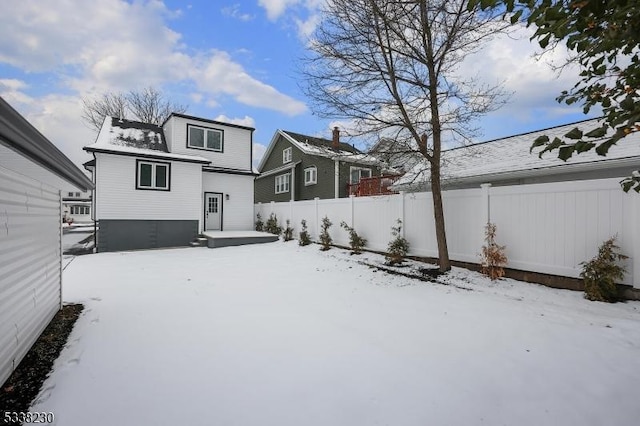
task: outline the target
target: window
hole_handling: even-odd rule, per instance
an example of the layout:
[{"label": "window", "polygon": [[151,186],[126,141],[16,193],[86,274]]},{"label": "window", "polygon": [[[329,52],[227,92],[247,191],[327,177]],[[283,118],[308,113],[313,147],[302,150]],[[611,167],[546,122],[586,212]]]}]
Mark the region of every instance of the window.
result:
[{"label": "window", "polygon": [[350,183],[353,184],[359,183],[361,178],[367,178],[371,177],[371,169],[366,168],[352,167],[350,169]]},{"label": "window", "polygon": [[221,130],[188,125],[187,127],[188,131],[188,137],[187,146],[190,148],[209,150],[219,152],[223,152],[223,131]]},{"label": "window", "polygon": [[289,147],[289,148],[284,149],[282,155],[283,159],[283,163],[287,163],[292,161],[292,148]]},{"label": "window", "polygon": [[71,206],[70,209],[70,214],[75,215],[89,215],[90,213],[90,207],[88,206]]},{"label": "window", "polygon": [[279,175],[275,177],[275,193],[277,194],[289,192],[289,183],[290,173],[286,173],[288,174]]},{"label": "window", "polygon": [[313,167],[305,168],[304,171],[304,179],[305,185],[312,185],[317,183],[317,169],[314,165]]},{"label": "window", "polygon": [[79,198],[81,194],[79,193],[81,192],[77,192],[74,194],[76,195],[74,196]]},{"label": "window", "polygon": [[68,197],[73,197],[74,195],[74,193],[72,192],[68,192]]},{"label": "window", "polygon": [[153,162],[138,160],[137,163],[137,170],[136,189],[163,190],[170,191],[170,163],[165,163]]}]

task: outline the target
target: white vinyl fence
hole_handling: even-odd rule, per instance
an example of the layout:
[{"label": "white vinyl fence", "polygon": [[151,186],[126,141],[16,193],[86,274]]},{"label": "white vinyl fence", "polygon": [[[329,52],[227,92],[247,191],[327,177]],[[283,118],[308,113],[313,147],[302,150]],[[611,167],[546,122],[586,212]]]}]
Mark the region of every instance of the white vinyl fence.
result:
[{"label": "white vinyl fence", "polygon": [[[489,221],[497,225],[497,243],[505,245],[510,268],[577,278],[581,270],[580,263],[596,256],[598,246],[611,236],[617,235],[622,252],[630,258],[625,263],[627,274],[624,282],[640,289],[640,194],[632,193],[626,194],[621,190],[618,179],[595,180],[498,187],[484,185],[476,189],[450,190],[443,193],[447,237],[450,259],[460,261],[478,263],[484,236],[484,225]],[[368,241],[367,248],[385,252],[391,238],[391,229],[399,218],[403,223],[403,232],[410,244],[410,255],[437,257],[437,251],[431,194],[427,193],[402,193],[394,195],[260,204],[255,205],[255,214],[260,213],[264,222],[274,212],[281,226],[289,219],[297,237],[302,219],[306,220],[312,239],[317,240],[322,219],[326,215],[334,225],[329,230],[335,244],[348,246],[348,234],[339,225],[343,220]]]}]

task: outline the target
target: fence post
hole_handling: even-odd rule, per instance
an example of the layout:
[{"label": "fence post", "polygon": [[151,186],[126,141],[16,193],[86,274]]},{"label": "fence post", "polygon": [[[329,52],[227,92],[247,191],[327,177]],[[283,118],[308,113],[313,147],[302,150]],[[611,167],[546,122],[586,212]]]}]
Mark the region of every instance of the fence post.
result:
[{"label": "fence post", "polygon": [[483,220],[483,224],[487,224],[491,221],[490,198],[490,189],[492,185],[489,183],[485,183],[480,185],[482,190],[482,203],[483,207],[482,210]]},{"label": "fence post", "polygon": [[350,226],[355,229],[355,225],[354,220],[355,220],[354,213],[354,201],[355,195],[349,195],[350,203]]},{"label": "fence post", "polygon": [[[399,195],[399,218],[402,222],[401,231],[401,237],[405,238],[405,231],[406,227],[405,220],[405,191],[400,191],[398,195]],[[393,223],[392,226],[395,226],[395,223]]]},{"label": "fence post", "polygon": [[315,207],[315,234],[316,238],[320,234],[319,229],[320,224],[318,223],[320,222],[319,217],[319,197],[315,197],[314,199]]},{"label": "fence post", "polygon": [[[294,202],[295,201],[291,200],[289,202],[289,209],[290,207],[289,214],[289,218],[288,218],[293,225],[293,214]],[[286,221],[285,222],[286,224]]]},{"label": "fence post", "polygon": [[[633,276],[631,278],[633,288],[640,289],[640,224],[637,219],[632,221],[632,253],[630,254],[632,265]],[[633,210],[633,217],[638,218],[640,214],[640,197],[636,194],[632,194]],[[629,193],[624,195],[629,196]]]}]

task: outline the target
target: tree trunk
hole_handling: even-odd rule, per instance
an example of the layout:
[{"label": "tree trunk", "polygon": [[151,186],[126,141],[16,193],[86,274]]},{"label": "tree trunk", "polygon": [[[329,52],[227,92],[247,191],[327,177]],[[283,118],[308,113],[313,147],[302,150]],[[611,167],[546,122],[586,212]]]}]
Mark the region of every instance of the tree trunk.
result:
[{"label": "tree trunk", "polygon": [[439,271],[444,272],[449,271],[451,267],[448,251],[444,216],[442,198],[442,193],[441,189],[439,163],[436,168],[432,165],[430,168],[431,174],[431,187],[434,213],[435,227],[439,258]]}]

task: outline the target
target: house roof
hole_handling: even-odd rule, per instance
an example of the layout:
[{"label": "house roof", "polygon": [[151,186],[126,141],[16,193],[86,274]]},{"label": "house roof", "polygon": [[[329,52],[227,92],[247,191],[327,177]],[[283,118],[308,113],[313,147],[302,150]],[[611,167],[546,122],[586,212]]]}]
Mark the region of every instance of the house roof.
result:
[{"label": "house roof", "polygon": [[261,171],[267,159],[271,153],[279,137],[283,137],[307,155],[319,156],[334,159],[342,159],[353,163],[374,164],[380,163],[379,159],[371,155],[362,152],[353,146],[346,143],[340,142],[337,148],[333,148],[333,141],[326,139],[278,129],[275,133],[259,165],[258,170]]},{"label": "house roof", "polygon": [[90,152],[98,152],[136,156],[142,156],[150,158],[166,159],[207,164],[211,161],[203,157],[190,155],[169,153],[162,128],[156,125],[106,116],[95,143],[84,147],[83,149]]},{"label": "house roof", "polygon": [[[640,164],[640,135],[635,133],[626,137],[610,148],[606,156],[599,156],[594,149],[571,157],[565,162],[557,157],[557,151],[546,153],[540,158],[537,151],[530,152],[530,148],[534,140],[541,135],[547,135],[551,139],[563,136],[575,127],[590,129],[599,125],[602,119],[592,119],[578,122],[466,146],[449,149],[442,152],[442,174],[443,180],[467,181],[522,177],[529,177],[545,174],[591,170],[618,165]],[[416,189],[428,181],[429,171],[425,160],[415,166],[393,186],[398,189]]]},{"label": "house roof", "polygon": [[66,181],[83,190],[93,189],[93,185],[86,175],[67,157],[0,96],[0,141],[29,159],[40,165]]},{"label": "house roof", "polygon": [[243,129],[251,131],[255,131],[255,128],[238,124],[234,124],[225,122],[198,117],[193,116],[180,113],[173,112],[167,118],[161,125],[162,128],[171,117],[178,117],[191,120],[195,120],[212,124]]}]

